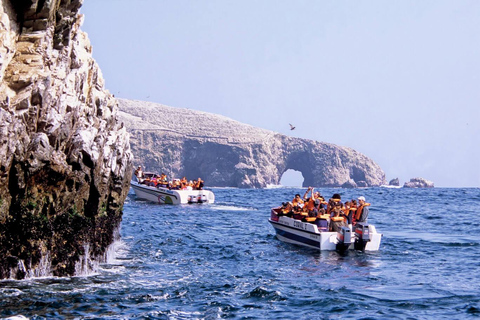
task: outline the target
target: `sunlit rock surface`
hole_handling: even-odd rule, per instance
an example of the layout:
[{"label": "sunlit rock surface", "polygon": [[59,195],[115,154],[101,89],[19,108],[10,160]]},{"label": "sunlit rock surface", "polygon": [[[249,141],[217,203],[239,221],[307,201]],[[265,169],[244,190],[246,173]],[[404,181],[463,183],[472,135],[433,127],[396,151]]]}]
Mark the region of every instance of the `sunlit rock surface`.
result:
[{"label": "sunlit rock surface", "polygon": [[279,184],[283,173],[289,169],[302,172],[304,179],[303,186],[332,187],[339,187],[343,185],[350,187],[380,186],[385,183],[385,174],[377,164],[364,155],[350,148],[311,140],[289,137],[270,131],[244,124],[226,117],[209,113],[173,107],[147,102],[119,99],[119,117],[125,124],[131,135],[131,147],[135,157],[136,165],[143,165],[147,171],[164,172],[171,178],[180,178],[185,176],[189,179],[203,178],[207,186],[257,188]]},{"label": "sunlit rock surface", "polygon": [[79,29],[83,18],[78,13],[82,0],[0,0],[0,251],[0,278],[22,278],[31,276],[72,275],[81,268],[83,274],[90,264],[102,259],[120,224],[123,203],[129,188],[132,161],[127,132],[116,120],[116,100],[105,90],[101,73],[91,54],[92,50],[86,34]]},{"label": "sunlit rock surface", "polygon": [[409,182],[405,182],[404,185],[405,188],[432,188],[434,187],[434,183],[431,181],[427,180],[423,178],[418,177],[416,178],[411,178]]}]

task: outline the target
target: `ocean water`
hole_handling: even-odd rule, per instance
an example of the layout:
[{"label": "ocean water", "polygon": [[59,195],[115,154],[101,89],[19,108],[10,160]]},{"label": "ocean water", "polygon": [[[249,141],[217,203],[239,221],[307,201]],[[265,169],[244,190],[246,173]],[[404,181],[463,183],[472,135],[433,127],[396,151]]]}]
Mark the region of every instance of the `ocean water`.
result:
[{"label": "ocean water", "polygon": [[22,315],[31,319],[326,319],[467,319],[480,317],[480,189],[472,188],[397,189],[383,188],[351,189],[318,189],[326,197],[339,192],[345,200],[363,195],[372,203],[369,220],[384,236],[380,251],[372,253],[352,252],[342,255],[335,252],[321,252],[281,242],[275,238],[274,231],[268,222],[271,207],[292,199],[295,193],[303,193],[305,189],[285,188],[259,189],[240,189],[214,188],[217,203],[209,205],[164,206],[137,200],[130,194],[125,205],[120,240],[115,245],[115,258],[105,264],[94,274],[80,277],[31,279],[19,281],[0,280],[0,318]]}]

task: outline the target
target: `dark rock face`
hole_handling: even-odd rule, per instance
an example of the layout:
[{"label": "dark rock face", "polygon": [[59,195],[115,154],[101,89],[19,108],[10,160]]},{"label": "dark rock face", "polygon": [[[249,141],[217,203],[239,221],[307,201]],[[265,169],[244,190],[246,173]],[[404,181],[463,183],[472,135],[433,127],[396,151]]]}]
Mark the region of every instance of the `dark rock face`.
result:
[{"label": "dark rock face", "polygon": [[116,120],[116,100],[105,90],[101,73],[91,54],[92,49],[85,34],[79,30],[82,16],[77,13],[83,1],[41,0],[0,0],[0,35],[2,42],[0,51],[0,278],[22,278],[31,276],[72,275],[103,259],[107,248],[112,242],[121,221],[122,207],[129,188],[132,161],[127,132]]},{"label": "dark rock face", "polygon": [[423,178],[417,178],[419,177],[415,178],[411,178],[409,182],[405,182],[404,185],[405,188],[432,188],[434,187],[434,183]]},{"label": "dark rock face", "polygon": [[385,175],[381,168],[370,159],[352,149],[311,140],[288,137],[274,132],[247,125],[222,116],[186,109],[174,108],[147,102],[119,99],[119,117],[125,124],[131,135],[131,147],[138,165],[142,165],[147,171],[164,172],[171,178],[180,178],[185,176],[189,179],[203,178],[207,186],[253,188],[263,188],[270,184],[279,184],[282,174],[289,169],[300,171],[305,179],[303,186],[332,187],[348,186],[353,187],[379,186],[385,183]]},{"label": "dark rock face", "polygon": [[390,179],[389,185],[392,186],[400,186],[400,183],[398,178],[396,178],[391,180]]}]

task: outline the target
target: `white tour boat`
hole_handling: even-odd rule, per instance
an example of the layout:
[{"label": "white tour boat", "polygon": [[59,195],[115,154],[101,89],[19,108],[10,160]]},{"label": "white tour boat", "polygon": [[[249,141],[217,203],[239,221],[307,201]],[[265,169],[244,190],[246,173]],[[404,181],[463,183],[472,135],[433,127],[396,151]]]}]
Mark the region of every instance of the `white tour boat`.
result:
[{"label": "white tour boat", "polygon": [[215,196],[213,192],[208,190],[171,190],[167,188],[150,186],[138,182],[135,175],[131,182],[131,186],[134,191],[137,198],[159,203],[162,204],[177,204],[200,203],[214,203],[215,199]]},{"label": "white tour boat", "polygon": [[379,251],[382,234],[377,233],[375,226],[371,224],[361,223],[357,223],[354,232],[348,227],[341,227],[338,232],[323,231],[316,223],[306,222],[278,214],[282,208],[272,208],[269,221],[275,230],[277,239],[285,242],[308,247],[321,250],[332,250],[343,251],[351,249],[366,251]]}]

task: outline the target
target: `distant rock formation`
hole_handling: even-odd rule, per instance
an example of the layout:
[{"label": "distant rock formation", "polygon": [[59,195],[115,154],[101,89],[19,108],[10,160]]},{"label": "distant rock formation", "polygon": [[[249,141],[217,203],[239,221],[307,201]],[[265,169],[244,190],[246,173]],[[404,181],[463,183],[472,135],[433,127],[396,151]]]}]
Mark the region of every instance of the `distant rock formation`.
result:
[{"label": "distant rock formation", "polygon": [[392,186],[400,186],[400,183],[398,178],[396,178],[391,180],[390,179],[389,185]]},{"label": "distant rock formation", "polygon": [[131,146],[137,165],[143,165],[146,170],[166,173],[170,177],[193,179],[200,177],[204,179],[206,186],[252,188],[259,188],[279,184],[283,173],[290,168],[302,172],[304,179],[303,186],[330,187],[348,186],[353,187],[379,186],[385,183],[385,174],[379,166],[366,156],[350,148],[336,146],[332,144],[286,136],[238,122],[223,116],[187,109],[175,108],[148,102],[119,99],[119,116],[131,134]]},{"label": "distant rock formation", "polygon": [[409,182],[405,182],[404,185],[405,188],[432,188],[434,187],[434,183],[423,178],[417,178],[419,177],[415,178],[411,178]]},{"label": "distant rock formation", "polygon": [[123,203],[129,189],[132,161],[127,132],[116,120],[116,101],[104,88],[104,83],[99,69],[91,55],[92,49],[85,33],[79,30],[83,17],[77,13],[83,0],[0,0],[0,250],[0,278],[22,278],[32,276],[63,276],[86,272],[91,265],[104,258],[107,247],[111,244],[120,223]]}]

